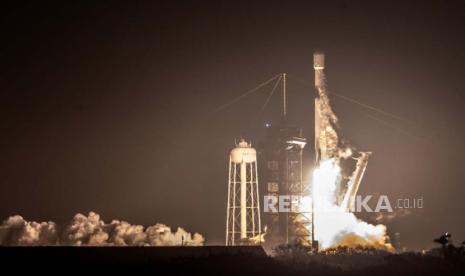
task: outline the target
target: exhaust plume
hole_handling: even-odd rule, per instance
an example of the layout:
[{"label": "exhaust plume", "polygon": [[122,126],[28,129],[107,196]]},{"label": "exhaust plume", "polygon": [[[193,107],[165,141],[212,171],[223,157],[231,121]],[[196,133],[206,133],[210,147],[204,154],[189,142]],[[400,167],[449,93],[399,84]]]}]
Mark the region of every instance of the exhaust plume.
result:
[{"label": "exhaust plume", "polygon": [[336,199],[336,185],[341,173],[338,161],[331,159],[322,162],[318,168],[313,172],[313,187],[312,191],[314,196],[315,204],[314,216],[315,220],[315,237],[322,249],[340,246],[354,247],[361,246],[380,248],[391,250],[392,246],[387,242],[386,227],[383,225],[372,225],[359,219],[352,213],[338,205]]}]

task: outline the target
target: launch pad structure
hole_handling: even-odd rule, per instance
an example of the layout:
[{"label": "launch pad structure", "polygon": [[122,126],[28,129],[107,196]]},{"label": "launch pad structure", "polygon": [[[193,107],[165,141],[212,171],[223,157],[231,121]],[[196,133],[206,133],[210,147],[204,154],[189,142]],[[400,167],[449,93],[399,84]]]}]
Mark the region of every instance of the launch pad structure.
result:
[{"label": "launch pad structure", "polygon": [[[288,127],[286,117],[286,74],[283,74],[283,122],[281,126],[271,128],[267,128],[267,133],[265,147],[263,151],[264,158],[266,159],[266,172],[264,177],[266,184],[265,190],[268,196],[277,196],[284,193],[292,198],[299,198],[298,202],[290,202],[290,212],[284,213],[272,213],[264,214],[265,221],[269,227],[267,234],[267,242],[272,246],[283,244],[297,244],[314,248],[318,247],[314,234],[315,230],[314,227],[313,200],[311,200],[309,209],[302,209],[301,200],[312,195],[309,181],[304,181],[303,176],[302,156],[303,150],[307,143],[307,139],[303,136],[301,127]],[[315,167],[319,164],[321,157],[321,150],[320,137],[324,143],[325,140],[320,129],[321,123],[321,117],[319,113],[318,105],[319,97],[315,97]],[[324,53],[315,52],[313,62],[315,73],[315,89],[318,91],[325,88],[324,66]],[[326,147],[332,145],[324,145],[324,152],[326,155]],[[337,145],[332,146],[337,148]]]},{"label": "launch pad structure", "polygon": [[[307,143],[306,138],[303,136],[301,128],[288,126],[284,124],[280,126],[274,126],[266,128],[266,138],[261,153],[263,176],[265,186],[262,189],[267,196],[274,197],[278,197],[281,195],[288,195],[290,198],[299,199],[308,194],[309,190],[309,185],[303,180],[303,150]],[[310,245],[308,241],[311,234],[306,226],[311,223],[311,216],[307,213],[300,210],[300,202],[296,201],[290,200],[289,205],[290,212],[272,212],[264,213],[264,219],[265,223],[268,227],[266,237],[266,243],[275,245],[279,244],[300,243],[298,244]]]},{"label": "launch pad structure", "polygon": [[[315,237],[315,226],[314,201],[310,181],[303,180],[303,152],[308,140],[303,136],[302,128],[293,126],[287,121],[287,102],[286,73],[274,77],[236,99],[232,103],[253,92],[264,85],[279,77],[271,95],[278,84],[282,81],[282,119],[281,124],[271,126],[267,123],[265,141],[258,147],[258,152],[247,143],[242,141],[231,151],[228,190],[226,233],[226,245],[241,245],[261,243],[265,234],[265,246],[273,247],[285,244],[296,244],[318,250],[318,243]],[[323,161],[332,159],[339,163],[343,159],[355,160],[355,167],[351,175],[343,175],[342,180],[337,182],[337,204],[349,213],[353,209],[356,195],[370,156],[371,152],[357,152],[356,156],[351,152],[352,148],[343,146],[338,135],[337,117],[331,110],[324,71],[325,67],[325,55],[320,52],[315,52],[313,56],[313,63],[315,76],[314,85],[317,94],[314,105],[315,110],[314,125],[314,145],[315,153],[314,166],[318,167]],[[260,193],[270,197],[287,196],[292,199],[288,203],[290,211],[286,212],[261,212],[259,201]],[[267,225],[266,233],[262,230],[261,225]],[[257,182],[260,175],[261,183]]]}]

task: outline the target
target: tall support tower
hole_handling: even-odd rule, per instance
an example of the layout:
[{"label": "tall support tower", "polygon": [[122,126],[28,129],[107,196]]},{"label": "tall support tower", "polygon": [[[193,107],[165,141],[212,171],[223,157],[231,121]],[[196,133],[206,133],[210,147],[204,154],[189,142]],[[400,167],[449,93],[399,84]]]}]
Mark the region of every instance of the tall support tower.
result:
[{"label": "tall support tower", "polygon": [[309,239],[309,234],[305,225],[308,220],[308,215],[299,209],[300,205],[298,201],[300,198],[308,194],[308,185],[303,179],[303,165],[302,161],[303,150],[306,144],[306,139],[303,137],[301,129],[297,127],[281,126],[269,126],[266,130],[266,139],[264,143],[261,156],[264,161],[263,171],[264,194],[269,197],[290,196],[285,199],[289,211],[274,212],[270,211],[264,213],[267,226],[266,244],[272,247],[282,244],[297,243],[305,245]]},{"label": "tall support tower", "polygon": [[270,212],[264,213],[266,223],[268,227],[267,233],[266,244],[272,247],[281,244],[297,244],[308,245],[310,240],[310,234],[307,227],[310,220],[309,213],[303,210],[302,205],[300,201],[303,197],[308,196],[308,187],[307,183],[303,181],[302,166],[302,156],[306,141],[301,128],[289,126],[286,117],[287,115],[286,74],[283,72],[282,79],[283,104],[282,121],[281,125],[275,126],[267,126],[266,133],[266,138],[261,156],[265,159],[264,178],[265,182],[264,192],[268,197],[288,196],[286,204],[290,210],[277,213]]},{"label": "tall support tower", "polygon": [[257,170],[257,157],[256,150],[249,144],[242,139],[239,144],[230,152],[228,191],[227,215],[226,226],[226,245],[245,245],[260,243],[262,238],[261,228],[260,209],[258,185]]}]

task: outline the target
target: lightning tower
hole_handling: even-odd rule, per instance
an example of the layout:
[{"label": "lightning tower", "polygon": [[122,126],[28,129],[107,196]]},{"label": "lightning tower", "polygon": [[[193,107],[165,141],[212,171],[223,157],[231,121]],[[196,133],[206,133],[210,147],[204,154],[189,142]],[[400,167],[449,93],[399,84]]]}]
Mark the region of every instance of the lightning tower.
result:
[{"label": "lightning tower", "polygon": [[264,218],[268,228],[266,236],[266,243],[271,247],[282,244],[294,244],[309,245],[310,235],[307,226],[310,220],[308,210],[302,210],[300,201],[308,192],[308,185],[303,179],[303,159],[302,161],[303,150],[306,144],[306,138],[303,136],[302,129],[298,127],[290,126],[287,117],[287,92],[286,81],[287,73],[281,74],[282,84],[282,123],[275,126],[267,125],[266,130],[266,138],[261,152],[261,156],[264,160],[263,181],[265,185],[263,190],[266,195],[270,197],[289,196],[289,211],[285,212],[270,212],[264,213]]}]

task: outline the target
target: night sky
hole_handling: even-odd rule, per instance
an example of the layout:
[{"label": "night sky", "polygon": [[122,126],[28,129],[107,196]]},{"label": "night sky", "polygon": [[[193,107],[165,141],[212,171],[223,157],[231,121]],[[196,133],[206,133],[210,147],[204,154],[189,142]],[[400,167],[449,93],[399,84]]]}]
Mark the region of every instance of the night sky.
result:
[{"label": "night sky", "polygon": [[228,156],[236,138],[245,137],[256,144],[264,137],[264,122],[279,123],[280,95],[275,95],[265,111],[258,113],[272,87],[267,87],[242,101],[218,112],[214,112],[218,107],[275,75],[284,72],[288,73],[289,122],[303,127],[310,144],[305,150],[307,172],[311,172],[314,101],[312,55],[315,50],[323,50],[325,54],[329,90],[404,118],[395,119],[332,96],[335,113],[339,116],[343,135],[358,149],[373,152],[359,194],[385,194],[392,198],[424,198],[424,207],[387,224],[389,233],[400,232],[403,245],[415,249],[431,247],[433,238],[448,230],[457,243],[465,239],[465,141],[464,137],[465,97],[465,5],[454,1],[352,1],[198,1],[103,1],[17,2],[16,6],[1,5],[0,78],[0,154],[0,219],[19,213],[29,220],[67,222],[77,212],[96,211],[107,221],[114,218],[145,225],[160,222],[205,234],[208,243],[223,243],[226,211]]}]

